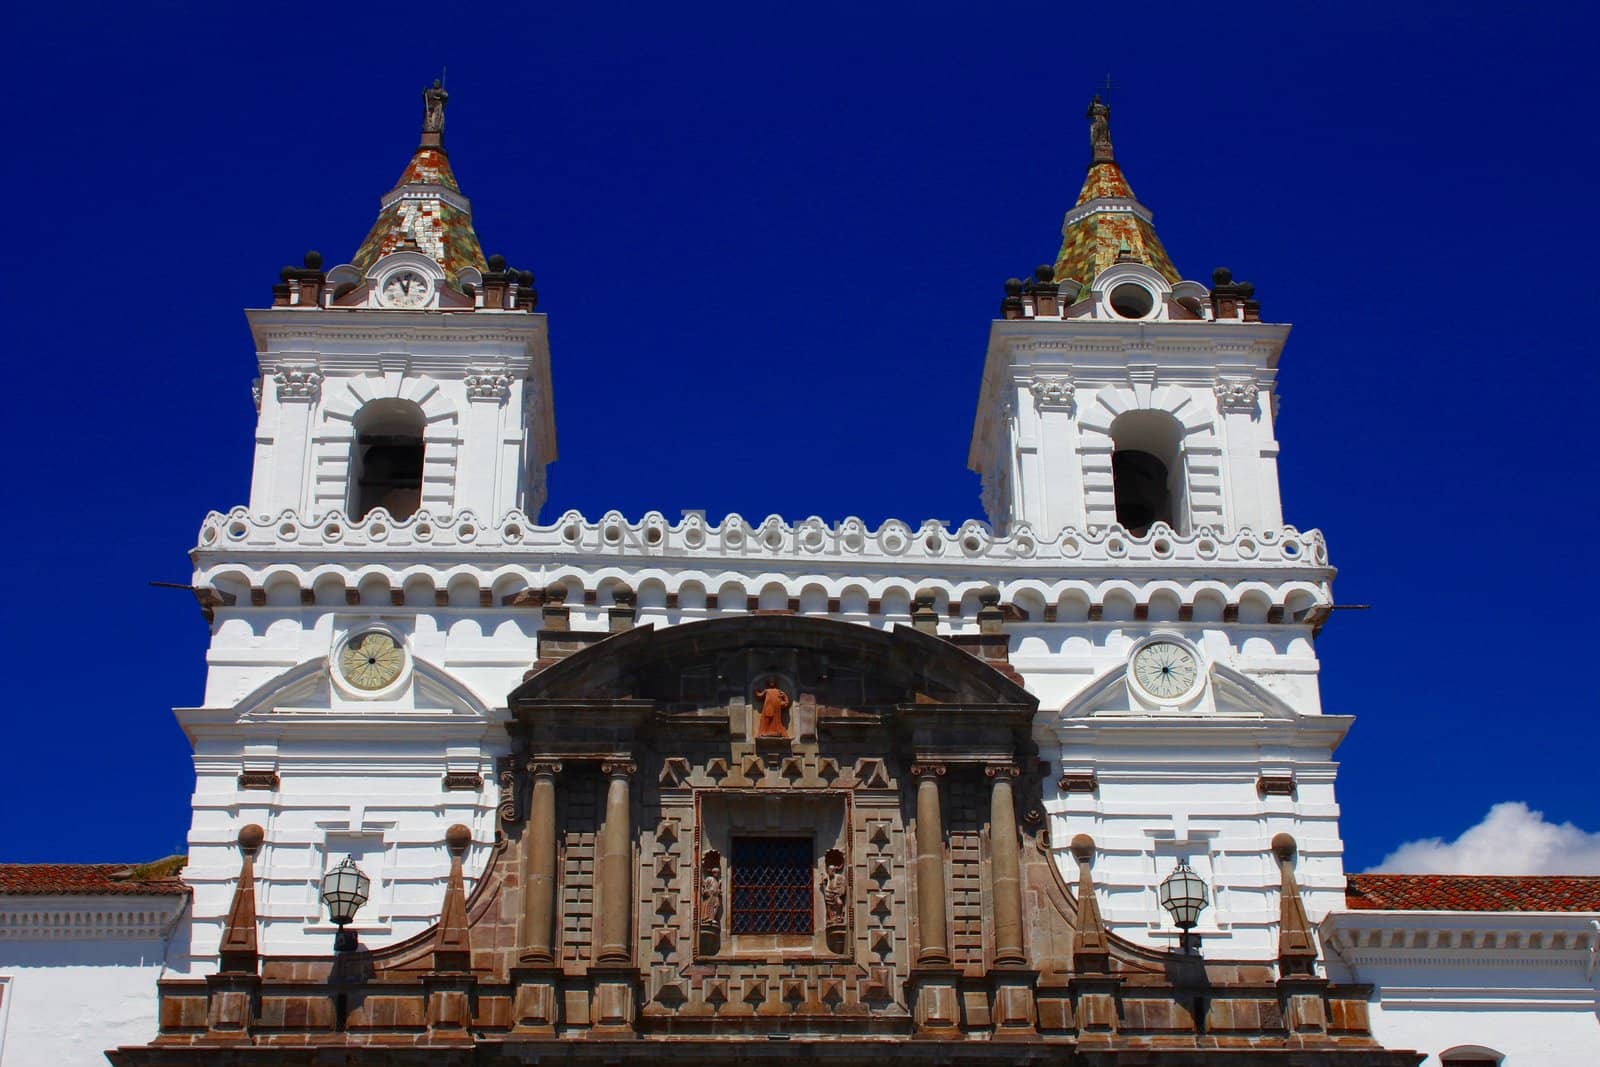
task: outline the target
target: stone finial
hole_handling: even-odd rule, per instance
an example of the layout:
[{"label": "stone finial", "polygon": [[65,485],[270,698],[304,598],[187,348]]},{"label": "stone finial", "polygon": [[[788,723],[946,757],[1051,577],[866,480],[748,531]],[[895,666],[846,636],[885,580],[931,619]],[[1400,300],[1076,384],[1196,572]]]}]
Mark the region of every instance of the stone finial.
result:
[{"label": "stone finial", "polygon": [[237,840],[243,856],[240,875],[229,910],[219,950],[219,969],[224,973],[258,973],[259,958],[254,891],[254,859],[264,839],[264,829],[251,822],[240,829]]},{"label": "stone finial", "polygon": [[979,607],[977,617],[980,633],[989,634],[998,634],[1003,632],[1005,619],[1004,610],[1001,606],[1001,595],[999,590],[993,587],[986,587],[978,592]]},{"label": "stone finial", "polygon": [[633,588],[625,584],[619,584],[612,589],[613,604],[607,610],[609,632],[617,633],[632,629],[637,619],[637,594]]},{"label": "stone finial", "polygon": [[917,591],[912,600],[911,616],[913,625],[918,631],[936,636],[938,631],[938,614],[935,607],[936,599],[936,592],[930,588]]},{"label": "stone finial", "polygon": [[557,583],[547,586],[544,592],[542,611],[542,625],[545,630],[564,631],[569,629],[570,621],[570,610],[566,604],[568,592],[564,584]]},{"label": "stone finial", "polygon": [[1295,839],[1287,833],[1279,833],[1272,839],[1271,848],[1279,864],[1281,877],[1279,963],[1281,976],[1314,974],[1317,950],[1293,870],[1298,847]]},{"label": "stone finial", "polygon": [[1091,871],[1092,862],[1097,850],[1093,838],[1086,834],[1078,834],[1072,840],[1069,847],[1079,867],[1077,898],[1077,917],[1074,930],[1073,967],[1079,973],[1097,973],[1107,971],[1109,964],[1108,938],[1096,899]]},{"label": "stone finial", "polygon": [[454,824],[446,831],[445,840],[451,855],[451,867],[433,950],[433,971],[438,972],[464,972],[471,970],[471,951],[464,886],[463,856],[472,839],[471,829],[461,824]]}]

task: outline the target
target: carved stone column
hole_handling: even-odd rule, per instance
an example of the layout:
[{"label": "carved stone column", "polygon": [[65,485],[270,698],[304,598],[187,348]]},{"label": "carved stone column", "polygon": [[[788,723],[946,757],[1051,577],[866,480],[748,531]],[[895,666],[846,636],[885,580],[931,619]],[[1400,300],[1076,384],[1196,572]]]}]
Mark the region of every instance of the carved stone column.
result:
[{"label": "carved stone column", "polygon": [[630,778],[637,768],[632,761],[606,761],[601,769],[609,778],[601,843],[602,849],[599,864],[599,881],[601,912],[599,919],[599,964],[626,964],[631,961],[632,863]]},{"label": "carved stone column", "polygon": [[991,782],[990,840],[992,864],[995,964],[1019,966],[1026,962],[1023,943],[1020,884],[1020,859],[1013,790],[1013,783],[1019,772],[1015,766],[1003,765],[985,768]]},{"label": "carved stone column", "polygon": [[520,961],[531,965],[554,963],[554,937],[556,858],[556,808],[555,779],[562,769],[561,762],[533,760],[527,766],[532,781],[530,809],[524,839],[524,904],[519,942],[521,946]]},{"label": "carved stone column", "polygon": [[947,930],[945,865],[939,780],[947,771],[943,764],[920,763],[912,765],[911,772],[917,782],[916,805],[916,831],[917,911],[920,929],[920,942],[917,958],[918,965],[947,965],[950,959]]}]

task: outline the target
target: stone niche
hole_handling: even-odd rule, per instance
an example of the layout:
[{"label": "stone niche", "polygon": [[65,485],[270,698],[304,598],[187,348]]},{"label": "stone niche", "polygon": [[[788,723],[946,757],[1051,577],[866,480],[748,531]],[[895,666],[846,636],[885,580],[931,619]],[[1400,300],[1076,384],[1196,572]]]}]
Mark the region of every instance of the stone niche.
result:
[{"label": "stone niche", "polygon": [[827,897],[830,883],[843,888],[843,901],[850,901],[848,852],[851,810],[848,791],[773,790],[696,790],[695,815],[699,849],[696,913],[700,937],[696,957],[705,960],[773,959],[837,962],[847,958],[848,907],[830,909]]}]

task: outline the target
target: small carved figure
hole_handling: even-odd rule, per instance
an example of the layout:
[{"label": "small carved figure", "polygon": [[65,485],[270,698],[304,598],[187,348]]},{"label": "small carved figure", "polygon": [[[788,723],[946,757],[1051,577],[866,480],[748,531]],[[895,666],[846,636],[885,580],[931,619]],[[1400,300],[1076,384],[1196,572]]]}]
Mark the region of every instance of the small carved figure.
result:
[{"label": "small carved figure", "polygon": [[1091,145],[1096,160],[1111,158],[1112,146],[1109,131],[1109,106],[1103,102],[1099,96],[1095,95],[1091,103],[1086,117],[1090,119],[1091,131]]},{"label": "small carved figure", "polygon": [[785,738],[789,736],[785,725],[783,715],[790,705],[790,697],[780,688],[776,677],[768,677],[765,687],[755,691],[754,696],[762,702],[755,733],[756,738]]},{"label": "small carved figure", "polygon": [[825,925],[829,928],[838,928],[846,926],[846,910],[849,893],[843,857],[837,850],[829,850],[824,859],[825,866],[821,890],[825,911]]},{"label": "small carved figure", "polygon": [[442,87],[440,80],[436,79],[431,87],[424,90],[425,114],[423,132],[442,133],[444,126],[444,109],[448,99],[448,94]]},{"label": "small carved figure", "polygon": [[702,926],[716,927],[720,925],[723,904],[720,874],[720,859],[714,852],[708,854],[702,864],[702,875],[700,888],[699,921]]}]

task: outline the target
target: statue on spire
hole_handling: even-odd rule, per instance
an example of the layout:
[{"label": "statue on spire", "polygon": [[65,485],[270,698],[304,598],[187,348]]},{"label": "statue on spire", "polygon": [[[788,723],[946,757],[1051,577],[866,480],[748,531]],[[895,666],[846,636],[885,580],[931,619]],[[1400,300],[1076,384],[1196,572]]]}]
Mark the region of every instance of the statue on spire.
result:
[{"label": "statue on spire", "polygon": [[442,87],[441,80],[435,79],[431,87],[424,90],[425,111],[423,129],[424,134],[442,135],[444,127],[444,111],[449,95]]},{"label": "statue on spire", "polygon": [[1109,129],[1109,105],[1101,100],[1097,93],[1092,100],[1086,117],[1090,120],[1092,163],[1114,162],[1114,154]]}]

